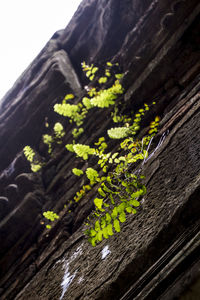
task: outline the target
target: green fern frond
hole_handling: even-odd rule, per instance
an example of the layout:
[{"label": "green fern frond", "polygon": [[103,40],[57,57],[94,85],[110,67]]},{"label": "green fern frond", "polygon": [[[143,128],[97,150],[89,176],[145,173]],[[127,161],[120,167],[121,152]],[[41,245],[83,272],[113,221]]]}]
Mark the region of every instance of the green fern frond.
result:
[{"label": "green fern frond", "polygon": [[73,105],[64,103],[62,104],[55,104],[54,107],[54,111],[61,115],[63,115],[63,116],[71,118],[73,115],[79,111],[79,107],[77,105]]},{"label": "green fern frond", "polygon": [[108,107],[111,105],[115,104],[115,101],[114,101],[117,97],[117,95],[121,94],[125,91],[124,90],[118,80],[116,80],[114,84],[111,88],[102,90],[98,92],[96,96],[91,99],[92,106],[93,105],[97,107],[103,108]]},{"label": "green fern frond", "polygon": [[84,158],[82,159],[86,160],[88,159],[88,155],[91,155],[95,153],[95,149],[94,149],[87,145],[77,144],[76,143],[73,147],[73,148],[75,152],[78,156]]},{"label": "green fern frond", "polygon": [[26,158],[29,162],[33,162],[33,161],[35,154],[34,150],[29,146],[25,146],[23,150],[24,154]]},{"label": "green fern frond", "polygon": [[116,102],[114,101],[117,97],[117,96],[108,90],[102,90],[98,95],[91,99],[92,106],[93,104],[94,106],[102,108],[109,107],[109,106],[114,104]]},{"label": "green fern frond", "polygon": [[130,133],[131,133],[129,128],[125,127],[115,127],[117,128],[112,128],[107,131],[108,134],[110,138],[115,139],[119,139],[124,138],[130,135]]},{"label": "green fern frond", "polygon": [[91,168],[87,168],[86,173],[87,177],[90,181],[91,184],[95,183],[99,177],[99,175],[97,171],[95,169]]}]

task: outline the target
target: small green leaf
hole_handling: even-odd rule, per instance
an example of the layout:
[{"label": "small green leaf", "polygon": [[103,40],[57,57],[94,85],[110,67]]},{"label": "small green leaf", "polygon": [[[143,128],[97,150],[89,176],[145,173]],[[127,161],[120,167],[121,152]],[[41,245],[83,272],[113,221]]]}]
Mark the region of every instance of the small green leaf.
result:
[{"label": "small green leaf", "polygon": [[106,173],[107,171],[108,166],[107,165],[103,167],[103,172]]},{"label": "small green leaf", "polygon": [[95,197],[94,202],[95,206],[100,210],[102,210],[103,200],[104,199],[96,198]]},{"label": "small green leaf", "polygon": [[145,186],[143,184],[142,188],[143,192],[142,195],[145,195],[147,192],[147,190]]},{"label": "small green leaf", "polygon": [[117,152],[112,155],[112,159],[115,159],[118,155],[120,153]]},{"label": "small green leaf", "polygon": [[126,214],[123,212],[119,214],[119,219],[121,223],[122,221],[122,223],[126,221]]},{"label": "small green leaf", "polygon": [[119,157],[119,161],[126,161],[125,157],[124,156],[120,156],[122,157]]},{"label": "small green leaf", "polygon": [[89,77],[91,75],[91,71],[90,70],[86,72],[86,76]]},{"label": "small green leaf", "polygon": [[76,97],[72,94],[67,94],[64,99],[65,100],[75,99],[73,98]]},{"label": "small green leaf", "polygon": [[112,74],[108,71],[110,70],[106,70],[105,72],[105,76],[110,77],[111,75]]},{"label": "small green leaf", "polygon": [[140,202],[136,200],[130,200],[130,203],[135,207],[136,207],[140,206]]},{"label": "small green leaf", "polygon": [[108,239],[109,238],[108,231],[107,227],[104,227],[102,231],[103,233],[104,238]]},{"label": "small green leaf", "polygon": [[112,219],[116,219],[118,214],[118,212],[117,207],[114,207],[112,212],[111,215]]},{"label": "small green leaf", "polygon": [[101,219],[101,228],[103,229],[106,225],[106,219],[107,218],[103,217]]},{"label": "small green leaf", "polygon": [[106,213],[106,220],[107,224],[110,224],[111,222],[111,217],[109,213]]},{"label": "small green leaf", "polygon": [[126,203],[124,202],[120,203],[116,208],[117,208],[117,212],[120,213],[124,212],[125,206],[126,208]]},{"label": "small green leaf", "polygon": [[96,236],[96,231],[93,229],[91,229],[90,232],[90,236],[92,237]]},{"label": "small green leaf", "polygon": [[96,238],[90,238],[92,239],[88,239],[88,240],[94,248],[96,245]]},{"label": "small green leaf", "polygon": [[103,231],[101,230],[99,231],[98,232],[96,236],[99,242],[103,241],[102,240]]},{"label": "small green leaf", "polygon": [[106,66],[112,67],[114,65],[110,62],[105,63],[108,65]]},{"label": "small green leaf", "polygon": [[73,167],[72,172],[75,174],[73,175],[80,176],[84,173],[81,169],[75,168],[74,169]]},{"label": "small green leaf", "polygon": [[102,197],[106,197],[106,195],[102,189],[101,186],[98,190],[99,193]]},{"label": "small green leaf", "polygon": [[90,76],[89,79],[90,81],[94,81],[93,80],[95,76],[94,74]]},{"label": "small green leaf", "polygon": [[100,224],[98,219],[95,223],[95,231],[97,231],[97,233],[100,229]]},{"label": "small green leaf", "polygon": [[102,185],[102,188],[105,192],[112,193],[112,190],[108,188],[105,184],[104,182]]},{"label": "small green leaf", "polygon": [[123,74],[115,74],[115,76],[117,79],[121,79],[123,76]]},{"label": "small green leaf", "polygon": [[109,197],[111,201],[111,202],[114,206],[115,202],[114,199],[111,193],[109,196]]},{"label": "small green leaf", "polygon": [[93,75],[94,74],[98,71],[98,67],[93,67],[92,70]]},{"label": "small green leaf", "polygon": [[132,207],[131,206],[127,206],[129,207],[126,207],[126,211],[129,213],[133,212],[132,211]]},{"label": "small green leaf", "polygon": [[107,227],[107,231],[109,236],[112,236],[113,235],[113,231],[112,224],[109,224]]},{"label": "small green leaf", "polygon": [[136,192],[135,192],[131,194],[131,198],[138,198],[140,196],[140,192],[138,191]]},{"label": "small green leaf", "polygon": [[98,81],[101,85],[102,84],[107,82],[107,77],[102,77],[101,78],[100,77]]},{"label": "small green leaf", "polygon": [[120,232],[120,224],[118,220],[119,219],[115,219],[113,223],[115,231],[118,232]]}]

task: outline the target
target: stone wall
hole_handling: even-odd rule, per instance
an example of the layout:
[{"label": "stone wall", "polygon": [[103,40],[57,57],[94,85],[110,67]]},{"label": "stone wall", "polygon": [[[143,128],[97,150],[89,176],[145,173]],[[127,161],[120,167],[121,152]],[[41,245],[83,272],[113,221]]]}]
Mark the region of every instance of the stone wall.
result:
[{"label": "stone wall", "polygon": [[[68,26],[55,34],[2,100],[0,108],[0,219],[0,294],[1,299],[139,299],[171,299],[178,297],[199,272],[200,209],[199,200],[200,179],[199,175],[200,165],[199,143],[200,128],[199,57],[200,5],[198,0],[184,1],[171,0],[165,1],[109,0],[83,0]],[[155,99],[157,103],[151,114],[162,116],[158,140],[165,133],[166,139],[145,166],[146,181],[148,192],[138,214],[128,217],[128,222],[123,224],[121,233],[116,235],[94,248],[89,245],[83,234],[83,222],[93,207],[94,190],[76,206],[69,203],[80,186],[80,182],[71,172],[72,167],[78,166],[78,160],[61,146],[57,148],[53,157],[48,157],[47,152],[42,142],[42,135],[45,131],[45,121],[48,120],[50,127],[60,118],[53,112],[53,105],[64,97],[68,93],[74,93],[78,100],[84,94],[83,88],[86,82],[81,72],[80,62],[84,61],[101,64],[106,61],[118,61],[126,75],[123,81],[126,91],[124,98],[127,109],[135,110],[144,102],[150,103]],[[89,115],[80,143],[91,143],[104,134],[111,121],[107,114],[96,111]],[[21,151],[26,144],[35,148],[48,165],[38,173],[31,173],[30,167]],[[41,224],[43,211],[52,209],[61,215],[49,231]],[[70,135],[66,134],[64,144],[70,140]],[[71,125],[65,124],[70,131]]]}]

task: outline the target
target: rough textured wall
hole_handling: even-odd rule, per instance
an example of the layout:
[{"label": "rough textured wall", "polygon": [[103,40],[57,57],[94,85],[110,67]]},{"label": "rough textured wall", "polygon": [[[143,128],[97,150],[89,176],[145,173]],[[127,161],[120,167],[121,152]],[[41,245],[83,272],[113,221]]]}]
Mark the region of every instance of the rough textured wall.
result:
[{"label": "rough textured wall", "polygon": [[[199,77],[200,63],[199,38],[200,24],[199,20],[200,6],[197,0],[183,1],[89,0],[84,0],[68,26],[63,30],[56,33],[3,99],[0,105],[0,219],[0,291],[1,299],[59,299],[63,294],[63,299],[171,299],[181,293],[183,289],[199,272],[199,215],[200,209],[199,200],[200,167],[199,146],[200,124]],[[137,215],[129,218],[128,222],[123,225],[121,233],[104,242],[95,248],[89,246],[82,232],[82,223],[93,207],[92,201],[95,189],[76,207],[70,206],[69,202],[77,191],[81,181],[71,174],[72,167],[77,166],[78,162],[75,157],[60,147],[53,158],[48,158],[41,139],[47,118],[51,127],[59,117],[53,113],[53,106],[56,102],[61,101],[65,94],[72,92],[79,98],[83,95],[84,79],[81,72],[80,64],[83,60],[100,64],[109,60],[119,61],[126,75],[123,83],[126,88],[124,99],[128,109],[137,109],[144,101],[150,103],[156,99],[157,104],[152,113],[162,116],[160,135],[167,133],[165,141],[145,167],[146,180],[148,193]],[[105,113],[95,111],[89,118],[83,135],[80,142],[90,144],[105,131],[110,122]],[[38,174],[33,174],[22,153],[23,146],[27,144],[33,146],[48,163],[46,167]],[[40,224],[42,212],[48,209],[53,209],[60,213],[60,218],[49,232]],[[102,259],[102,251],[107,245],[110,253]],[[64,143],[71,139],[67,133]],[[65,277],[66,286],[61,285]],[[71,214],[65,214],[71,208]],[[67,277],[70,283],[67,287]],[[63,210],[65,203],[68,207]]]}]

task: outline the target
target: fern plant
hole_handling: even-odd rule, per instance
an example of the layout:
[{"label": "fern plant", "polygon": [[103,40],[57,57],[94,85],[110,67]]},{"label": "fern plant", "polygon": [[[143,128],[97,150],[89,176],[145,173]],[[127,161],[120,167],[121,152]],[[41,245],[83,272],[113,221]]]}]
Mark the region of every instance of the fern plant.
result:
[{"label": "fern plant", "polygon": [[[72,173],[76,176],[85,176],[84,184],[74,197],[75,202],[80,201],[91,189],[93,185],[97,185],[98,195],[93,199],[94,205],[94,210],[88,218],[85,224],[86,228],[85,233],[89,242],[94,246],[101,241],[110,237],[116,232],[120,232],[121,224],[125,222],[128,214],[135,214],[140,204],[140,200],[146,193],[146,188],[143,183],[144,177],[141,173],[142,168],[139,162],[147,160],[149,147],[153,136],[157,133],[160,119],[157,115],[150,124],[148,133],[141,139],[135,138],[140,129],[140,125],[143,117],[149,110],[152,105],[145,104],[134,114],[124,115],[120,114],[120,110],[117,103],[117,98],[122,96],[124,92],[121,82],[124,74],[113,72],[113,67],[119,66],[107,61],[103,74],[101,70],[93,64],[90,66],[83,62],[81,67],[89,80],[95,82],[92,87],[87,87],[87,94],[78,102],[73,94],[67,94],[64,98],[62,102],[54,105],[54,111],[64,117],[68,119],[70,123],[75,125],[71,132],[72,136],[72,143],[65,145],[67,150],[73,152],[76,156],[84,161],[88,160],[90,156],[96,157],[97,166],[95,170],[92,166],[83,171],[77,168],[72,168]],[[74,142],[84,133],[84,123],[89,111],[96,107],[102,109],[113,107],[111,113],[111,117],[114,123],[119,123],[118,127],[113,127],[107,130],[107,138],[101,137],[92,145],[86,145]],[[48,152],[51,153],[55,142],[60,144],[65,134],[65,131],[61,123],[55,123],[52,136],[47,134],[43,135],[43,140],[48,146]],[[24,151],[25,155],[33,166],[35,153],[28,145]],[[115,151],[111,150],[107,153],[109,138],[119,142],[115,146]],[[48,211],[42,215],[51,221],[55,220],[58,216],[52,212]]]},{"label": "fern plant", "polygon": [[[105,108],[115,104],[112,114],[114,123],[123,123],[124,126],[111,128],[107,132],[110,139],[123,140],[119,145],[119,151],[114,153],[110,152],[106,153],[107,144],[104,137],[100,138],[95,144],[96,147],[91,147],[88,145],[76,144],[76,143],[65,145],[68,150],[74,152],[79,157],[87,161],[90,155],[97,157],[99,166],[104,175],[100,177],[99,172],[92,168],[87,168],[85,174],[89,181],[89,186],[96,184],[100,185],[98,189],[99,196],[94,199],[95,210],[85,225],[89,228],[84,232],[89,238],[89,242],[94,246],[104,238],[107,238],[115,232],[120,232],[120,223],[126,222],[126,216],[128,213],[135,214],[137,208],[141,203],[137,200],[146,193],[146,188],[142,182],[144,177],[139,174],[134,174],[129,171],[131,167],[148,157],[148,146],[152,136],[156,134],[159,121],[158,116],[150,125],[150,129],[147,136],[140,140],[135,140],[134,137],[140,129],[140,125],[142,118],[149,109],[149,105],[146,104],[136,112],[132,118],[125,116],[116,115],[119,111],[115,102],[118,96],[122,94],[124,90],[120,82],[117,79],[110,88],[99,90],[93,86],[88,92],[88,97],[84,97],[82,101],[84,106],[88,111],[94,107]],[[76,202],[80,201],[90,189],[85,188],[88,185],[84,185],[74,198]],[[110,73],[107,68],[105,71],[105,78],[102,77],[97,81],[101,84],[107,83]],[[90,71],[94,68],[93,64],[90,69],[86,67],[87,76],[91,75]],[[84,173],[81,169],[81,172],[73,172],[76,176],[80,176]],[[124,75],[118,74],[118,79]],[[112,172],[107,171],[112,168]],[[121,155],[120,152],[126,152]],[[97,69],[92,76],[96,73]]]},{"label": "fern plant", "polygon": [[[147,135],[141,140],[135,140],[134,136],[140,128],[141,117],[149,110],[149,106],[146,103],[143,108],[134,115],[132,124],[127,127],[118,127],[108,130],[108,136],[111,138],[123,140],[119,145],[119,152],[110,153],[112,152],[104,153],[107,146],[104,137],[100,138],[95,144],[98,148],[92,148],[91,154],[99,158],[98,163],[105,175],[99,177],[97,171],[90,184],[100,184],[98,190],[99,196],[94,199],[95,210],[86,223],[87,229],[84,233],[89,236],[89,241],[93,246],[102,241],[103,238],[107,238],[116,232],[120,232],[120,223],[124,223],[127,218],[127,214],[135,214],[137,209],[140,205],[139,199],[146,194],[146,188],[142,181],[145,178],[137,171],[137,175],[129,171],[135,164],[148,158],[148,146],[151,139],[156,132],[159,124],[159,117],[156,117],[155,120],[150,123],[150,128]],[[95,171],[92,167],[86,170],[86,178],[90,179],[88,170],[92,170],[93,174]],[[76,201],[80,200],[82,197],[81,193],[76,196]],[[107,173],[108,166],[112,167],[112,172]],[[126,151],[125,155],[120,155],[120,151]],[[85,156],[82,152],[81,157]]]}]

